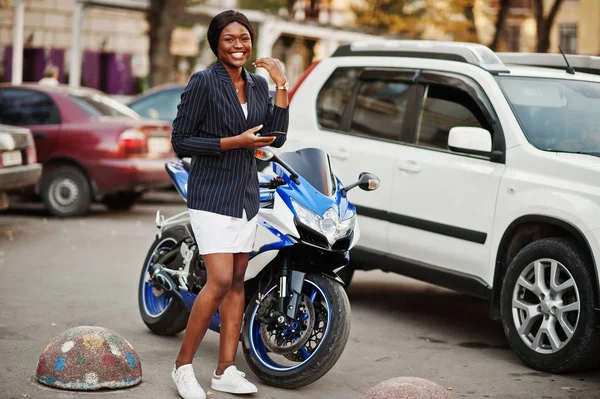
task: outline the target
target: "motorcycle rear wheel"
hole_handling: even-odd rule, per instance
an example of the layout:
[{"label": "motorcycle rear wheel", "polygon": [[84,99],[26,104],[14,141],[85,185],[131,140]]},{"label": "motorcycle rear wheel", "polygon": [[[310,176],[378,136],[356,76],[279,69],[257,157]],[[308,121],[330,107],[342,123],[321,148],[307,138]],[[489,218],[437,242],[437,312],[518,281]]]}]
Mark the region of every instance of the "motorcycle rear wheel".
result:
[{"label": "motorcycle rear wheel", "polygon": [[[335,364],[343,352],[349,336],[351,312],[350,305],[347,295],[342,285],[330,278],[317,274],[305,275],[303,292],[313,303],[317,316],[311,339],[294,354],[278,355],[268,350],[261,336],[261,322],[256,319],[258,307],[257,301],[258,293],[254,294],[245,312],[242,340],[243,353],[250,368],[261,380],[270,385],[282,388],[293,389],[308,385],[323,377]],[[275,284],[268,291],[277,293],[279,287]]]},{"label": "motorcycle rear wheel", "polygon": [[184,330],[186,327],[189,316],[189,311],[176,299],[171,297],[169,293],[165,292],[154,285],[148,272],[149,267],[156,261],[156,254],[162,251],[167,251],[173,248],[175,244],[185,238],[186,231],[183,227],[176,226],[163,232],[161,238],[156,239],[150,248],[143,265],[140,278],[138,292],[138,301],[140,313],[143,321],[148,328],[156,334],[166,336],[173,336]]}]

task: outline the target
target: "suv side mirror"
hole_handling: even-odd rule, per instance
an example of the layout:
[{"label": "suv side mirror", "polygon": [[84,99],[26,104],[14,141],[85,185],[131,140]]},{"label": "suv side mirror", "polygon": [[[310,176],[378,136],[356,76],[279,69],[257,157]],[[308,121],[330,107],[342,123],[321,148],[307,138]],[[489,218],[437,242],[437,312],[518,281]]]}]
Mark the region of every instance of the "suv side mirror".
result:
[{"label": "suv side mirror", "polygon": [[372,191],[376,190],[379,186],[380,182],[379,178],[375,175],[367,172],[362,172],[359,176],[358,181],[343,188],[342,191],[342,195],[346,196],[347,192],[354,188],[358,186],[363,190],[368,191]]},{"label": "suv side mirror", "polygon": [[448,146],[451,151],[483,156],[490,156],[492,152],[492,142],[491,133],[483,128],[471,127],[454,127],[449,131]]}]

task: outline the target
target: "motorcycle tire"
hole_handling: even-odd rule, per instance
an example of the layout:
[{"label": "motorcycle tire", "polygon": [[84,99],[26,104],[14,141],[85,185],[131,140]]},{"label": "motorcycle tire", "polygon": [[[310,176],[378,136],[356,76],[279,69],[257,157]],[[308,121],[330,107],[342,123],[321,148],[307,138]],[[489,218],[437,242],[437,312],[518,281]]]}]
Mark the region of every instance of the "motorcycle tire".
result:
[{"label": "motorcycle tire", "polygon": [[178,242],[185,238],[186,231],[183,227],[177,226],[163,232],[161,237],[156,239],[149,250],[143,265],[139,282],[138,295],[138,301],[140,313],[143,321],[150,330],[156,334],[166,336],[173,336],[184,330],[186,327],[189,316],[189,311],[175,298],[170,297],[169,293],[163,293],[160,295],[155,295],[161,290],[156,290],[149,278],[148,269],[151,265],[153,255],[158,250],[172,248]]},{"label": "motorcycle tire", "polygon": [[[303,293],[314,298],[315,309],[327,309],[327,319],[321,319],[325,327],[319,342],[313,352],[306,352],[311,341],[307,342],[301,349],[309,356],[297,365],[290,366],[278,363],[269,357],[268,351],[259,333],[261,324],[256,318],[258,293],[255,293],[245,312],[242,339],[242,347],[245,358],[250,368],[261,380],[270,385],[282,388],[293,389],[308,385],[323,377],[335,364],[343,352],[349,336],[351,312],[350,304],[346,293],[341,284],[330,278],[317,274],[310,274],[305,276]],[[267,291],[270,292],[277,289],[276,284]],[[290,359],[289,355],[284,357]]]}]

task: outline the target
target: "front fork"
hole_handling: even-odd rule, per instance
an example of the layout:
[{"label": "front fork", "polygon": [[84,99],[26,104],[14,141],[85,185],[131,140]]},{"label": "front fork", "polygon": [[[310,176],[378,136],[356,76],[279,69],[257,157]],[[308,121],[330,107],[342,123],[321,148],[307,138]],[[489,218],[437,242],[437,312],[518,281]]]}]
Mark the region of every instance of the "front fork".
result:
[{"label": "front fork", "polygon": [[279,296],[275,298],[269,297],[260,297],[260,306],[257,317],[262,323],[269,324],[276,323],[280,325],[289,326],[291,321],[294,320],[297,312],[304,281],[305,273],[290,269],[288,265],[288,259],[286,255],[283,261],[279,276]]},{"label": "front fork", "polygon": [[[280,296],[279,297],[279,313],[287,315],[287,319],[294,319],[296,314],[304,281],[305,273],[288,269],[287,256],[284,260],[281,272],[279,287]],[[288,297],[290,298],[287,307],[287,309],[285,304]],[[288,277],[290,281],[289,288],[290,292],[288,295]]]}]

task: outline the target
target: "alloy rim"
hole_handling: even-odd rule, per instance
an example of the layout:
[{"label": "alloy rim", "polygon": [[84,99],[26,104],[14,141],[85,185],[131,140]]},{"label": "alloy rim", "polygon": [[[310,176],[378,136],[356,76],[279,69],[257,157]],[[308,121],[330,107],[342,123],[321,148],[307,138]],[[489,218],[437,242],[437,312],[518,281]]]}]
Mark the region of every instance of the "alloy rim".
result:
[{"label": "alloy rim", "polygon": [[571,340],[577,328],[581,310],[580,299],[578,287],[571,273],[563,264],[553,259],[539,259],[529,264],[520,274],[513,291],[512,306],[512,314],[516,329],[523,342],[532,350],[541,354],[553,354],[564,348]]}]

